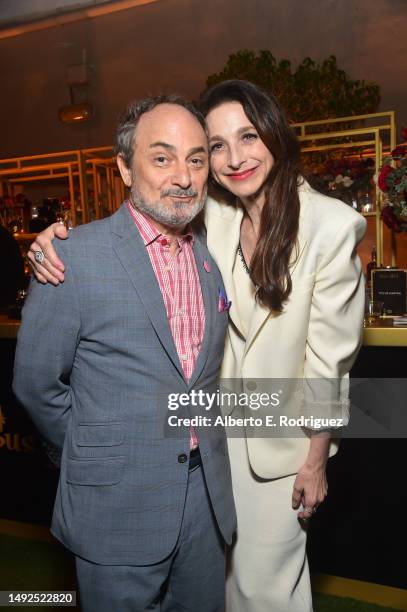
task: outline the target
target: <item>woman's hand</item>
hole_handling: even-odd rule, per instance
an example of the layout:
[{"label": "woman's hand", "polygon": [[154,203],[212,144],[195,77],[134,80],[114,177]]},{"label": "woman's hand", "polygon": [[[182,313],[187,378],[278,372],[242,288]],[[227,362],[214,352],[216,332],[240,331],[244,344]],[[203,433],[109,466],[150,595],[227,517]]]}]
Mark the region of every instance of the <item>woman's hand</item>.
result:
[{"label": "woman's hand", "polygon": [[304,464],[298,473],[294,483],[292,499],[292,505],[293,509],[298,509],[302,503],[303,509],[298,512],[298,518],[303,519],[309,519],[326,497],[328,489],[325,466],[319,467],[315,467]]},{"label": "woman's hand", "polygon": [[49,282],[56,286],[64,281],[64,264],[58,257],[52,245],[52,240],[56,237],[60,239],[64,239],[68,238],[68,231],[64,225],[60,223],[54,223],[40,233],[38,235],[33,243],[31,244],[27,255],[34,273],[38,281],[44,284]]},{"label": "woman's hand", "polygon": [[311,435],[310,442],[310,446],[307,458],[304,464],[300,469],[294,483],[292,499],[292,505],[293,509],[298,509],[302,503],[303,510],[298,513],[298,518],[303,519],[309,519],[326,497],[328,489],[326,474],[326,465],[329,453],[330,438],[330,434],[326,432],[319,433],[308,430]]}]

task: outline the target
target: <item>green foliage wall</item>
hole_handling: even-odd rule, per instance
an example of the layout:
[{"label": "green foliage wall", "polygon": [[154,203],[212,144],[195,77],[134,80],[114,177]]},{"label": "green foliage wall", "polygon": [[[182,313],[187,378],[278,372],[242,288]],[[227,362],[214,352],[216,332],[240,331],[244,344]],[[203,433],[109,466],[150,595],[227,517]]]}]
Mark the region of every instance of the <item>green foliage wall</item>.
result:
[{"label": "green foliage wall", "polygon": [[290,120],[296,122],[363,114],[375,112],[380,102],[380,87],[375,83],[367,83],[363,80],[354,80],[338,67],[336,57],[332,55],[320,64],[308,57],[303,60],[295,70],[288,59],[277,60],[269,50],[262,50],[257,54],[250,50],[241,50],[229,57],[225,67],[220,73],[210,75],[207,80],[207,86],[232,78],[246,79],[274,93],[286,111]]}]

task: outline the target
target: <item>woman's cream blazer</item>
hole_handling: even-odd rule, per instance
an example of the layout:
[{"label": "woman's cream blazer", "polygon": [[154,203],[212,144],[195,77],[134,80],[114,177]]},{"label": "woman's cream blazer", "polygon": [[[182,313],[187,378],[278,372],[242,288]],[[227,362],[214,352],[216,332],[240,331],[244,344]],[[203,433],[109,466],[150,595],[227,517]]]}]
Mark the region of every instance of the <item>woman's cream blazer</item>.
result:
[{"label": "woman's cream blazer", "polygon": [[[205,216],[208,246],[222,274],[228,298],[231,302],[229,326],[222,369],[222,379],[238,381],[250,393],[267,387],[267,380],[273,391],[281,391],[281,403],[275,415],[288,411],[291,415],[348,419],[348,373],[354,361],[361,342],[365,297],[363,276],[360,261],[356,253],[356,246],[364,236],[366,225],[364,218],[342,202],[319,194],[304,181],[299,189],[301,207],[299,225],[298,246],[291,258],[292,292],[281,313],[274,313],[257,302],[253,304],[253,312],[247,336],[243,336],[236,303],[241,298],[232,277],[243,213],[241,209],[219,203],[208,197]],[[289,429],[276,427],[277,434],[269,427],[256,430],[254,426],[247,435],[249,459],[255,473],[262,478],[274,478],[296,473],[306,459],[310,440],[301,427],[298,434],[288,434]],[[275,389],[284,386],[276,382],[285,379],[284,389]],[[331,455],[338,446],[332,444]],[[275,409],[267,407],[267,414]]]}]

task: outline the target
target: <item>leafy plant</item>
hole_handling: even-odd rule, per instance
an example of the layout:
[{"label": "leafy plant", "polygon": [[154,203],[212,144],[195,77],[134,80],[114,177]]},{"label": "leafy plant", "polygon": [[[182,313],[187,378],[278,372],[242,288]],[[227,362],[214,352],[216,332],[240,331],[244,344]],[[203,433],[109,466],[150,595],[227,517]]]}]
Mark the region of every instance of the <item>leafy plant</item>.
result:
[{"label": "leafy plant", "polygon": [[295,70],[288,59],[277,60],[269,50],[261,50],[258,54],[251,50],[240,50],[230,56],[224,68],[220,73],[209,75],[206,85],[211,86],[222,81],[235,78],[248,80],[273,93],[285,109],[290,120],[296,122],[357,115],[375,112],[380,101],[380,87],[375,83],[368,83],[363,80],[354,80],[343,70],[338,67],[336,57],[332,55],[320,63],[306,57]]}]

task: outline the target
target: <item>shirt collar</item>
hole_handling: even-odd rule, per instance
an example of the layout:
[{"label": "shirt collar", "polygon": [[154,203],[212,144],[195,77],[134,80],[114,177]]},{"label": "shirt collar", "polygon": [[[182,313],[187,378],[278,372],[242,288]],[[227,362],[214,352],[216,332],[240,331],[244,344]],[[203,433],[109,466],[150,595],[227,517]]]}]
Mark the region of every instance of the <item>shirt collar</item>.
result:
[{"label": "shirt collar", "polygon": [[[129,200],[127,204],[129,211],[139,231],[145,246],[147,247],[156,241],[161,237],[165,239],[169,238],[165,234],[161,233],[154,225],[149,217],[133,206]],[[193,243],[194,237],[191,227],[188,225],[185,230],[184,234],[177,236],[178,243],[182,246],[185,242],[189,242]]]}]

